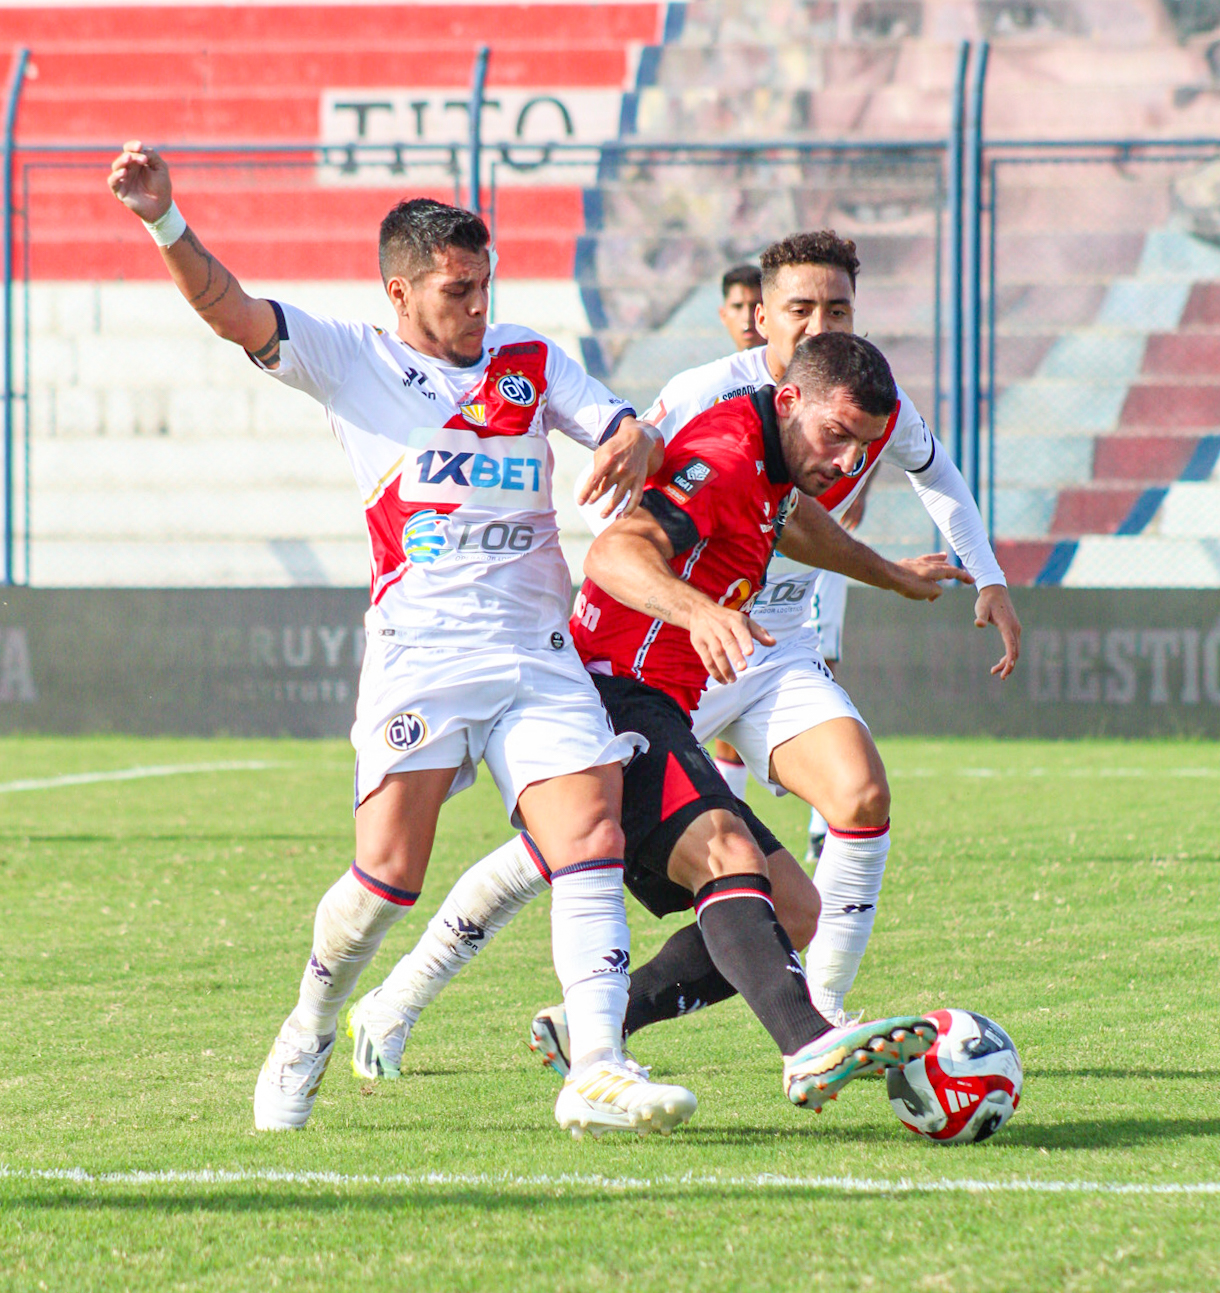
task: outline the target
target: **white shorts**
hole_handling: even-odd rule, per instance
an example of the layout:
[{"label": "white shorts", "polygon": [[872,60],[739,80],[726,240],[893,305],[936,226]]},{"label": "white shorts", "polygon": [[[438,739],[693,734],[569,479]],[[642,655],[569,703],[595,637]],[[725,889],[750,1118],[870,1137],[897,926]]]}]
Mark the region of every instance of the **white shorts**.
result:
[{"label": "white shorts", "polygon": [[730,685],[711,683],[692,715],[694,734],[702,744],[718,736],[729,742],[738,752],[753,778],[776,796],[788,793],[770,777],[770,753],[778,746],[809,729],[836,718],[848,717],[864,724],[848,693],[834,680],[818,648],[816,631],[807,628],[759,654],[758,647],[747,669]]},{"label": "white shorts", "polygon": [[391,773],[451,767],[458,769],[448,795],[455,795],[474,783],[479,760],[486,762],[514,826],[522,827],[515,808],[523,789],[536,782],[612,763],[626,764],[648,742],[636,733],[614,734],[593,683],[573,647],[535,650],[492,644],[461,649],[420,647],[383,640],[371,635],[363,665],[351,741],[356,751],[355,800],[356,807]]},{"label": "white shorts", "polygon": [[821,570],[814,582],[811,609],[811,619],[820,636],[822,657],[826,660],[837,662],[841,658],[842,640],[846,608],[848,580],[845,576],[836,572]]}]

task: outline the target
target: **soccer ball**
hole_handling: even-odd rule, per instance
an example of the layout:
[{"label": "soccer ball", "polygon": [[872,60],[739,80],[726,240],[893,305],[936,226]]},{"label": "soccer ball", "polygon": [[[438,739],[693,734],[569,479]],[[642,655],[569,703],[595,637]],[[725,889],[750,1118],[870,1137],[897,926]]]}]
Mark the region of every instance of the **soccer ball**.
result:
[{"label": "soccer ball", "polygon": [[926,1017],[937,1024],[938,1035],[929,1052],[902,1067],[886,1070],[887,1094],[898,1117],[909,1130],[941,1145],[985,1141],[1006,1123],[1018,1107],[1023,1077],[1019,1056],[1011,1039],[997,1023],[970,1011],[952,1009],[933,1012]]}]

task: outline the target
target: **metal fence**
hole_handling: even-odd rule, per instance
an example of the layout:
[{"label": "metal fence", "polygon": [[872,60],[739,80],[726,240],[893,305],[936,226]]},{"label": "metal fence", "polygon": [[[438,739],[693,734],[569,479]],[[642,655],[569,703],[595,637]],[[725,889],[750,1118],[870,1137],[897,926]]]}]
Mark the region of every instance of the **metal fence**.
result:
[{"label": "metal fence", "polygon": [[[646,403],[670,374],[729,348],[716,320],[719,272],[794,228],[834,227],[861,247],[857,324],[889,353],[899,380],[960,462],[1016,582],[1220,586],[1219,408],[1212,376],[1220,362],[1220,269],[1217,141],[987,141],[983,132],[987,45],[960,48],[951,128],[945,140],[711,143],[623,140],[592,148],[556,141],[487,144],[478,133],[485,54],[475,61],[468,142],[443,144],[170,145],[178,189],[207,241],[251,287],[333,313],[385,319],[373,254],[373,227],[392,190],[421,186],[483,208],[504,250],[533,241],[521,198],[537,180],[579,197],[582,219],[575,247],[575,292],[549,295],[509,278],[496,285],[495,311],[550,331],[638,405]],[[81,277],[57,281],[39,274],[38,239],[76,184],[83,202],[99,188],[113,146],[18,144],[11,135],[21,63],[10,86],[4,156],[4,582],[39,584],[359,584],[365,579],[365,539],[345,466],[306,399],[277,387],[212,337],[163,283],[117,278],[113,267],[155,257],[133,220],[96,221]],[[898,472],[879,480],[863,535],[895,554],[927,547],[930,526]],[[367,284],[309,272],[335,254],[334,233],[312,234],[291,216],[321,192],[352,211],[353,237],[368,243]],[[279,196],[276,237],[239,237],[224,217],[263,201],[270,186]],[[579,462],[561,456],[561,524],[575,524],[562,495]]]}]

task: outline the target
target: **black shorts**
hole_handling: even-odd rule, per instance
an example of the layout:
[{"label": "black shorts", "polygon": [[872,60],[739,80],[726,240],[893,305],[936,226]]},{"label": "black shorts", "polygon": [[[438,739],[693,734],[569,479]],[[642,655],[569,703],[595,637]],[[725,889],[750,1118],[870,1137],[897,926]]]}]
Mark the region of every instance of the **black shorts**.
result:
[{"label": "black shorts", "polygon": [[674,699],[657,689],[632,678],[591,675],[616,733],[635,730],[649,739],[649,751],[636,755],[624,772],[622,823],[626,838],[624,884],[647,909],[658,917],[693,906],[693,894],[668,878],[668,858],[681,835],[696,818],[713,809],[724,809],[743,819],[765,857],[784,847],[745,803],[734,796],[704,749],[694,737],[689,716]]}]

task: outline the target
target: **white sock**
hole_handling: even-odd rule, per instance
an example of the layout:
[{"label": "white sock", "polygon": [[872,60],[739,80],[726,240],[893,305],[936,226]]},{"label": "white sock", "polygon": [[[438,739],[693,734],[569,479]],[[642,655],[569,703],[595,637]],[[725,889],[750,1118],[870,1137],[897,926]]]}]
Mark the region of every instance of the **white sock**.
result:
[{"label": "white sock", "polygon": [[326,893],[319,904],[315,919],[312,953],[301,982],[299,1000],[290,1020],[299,1031],[324,1037],[336,1031],[338,1015],[353,990],[361,971],[372,960],[387,930],[409,910],[419,895],[386,885],[359,870],[354,864]]},{"label": "white sock", "polygon": [[621,860],[595,859],[566,868],[552,877],[552,942],[554,966],[563,989],[573,1075],[588,1064],[604,1058],[621,1058],[622,1028],[628,999],[630,934],[625,915]]},{"label": "white sock", "polygon": [[744,763],[733,763],[717,757],[712,760],[724,779],[733,795],[740,799],[744,799],[746,791],[748,776],[748,771]]},{"label": "white sock", "polygon": [[532,857],[520,834],[470,867],[453,886],[413,950],[400,960],[382,984],[381,999],[413,1026],[422,1012],[467,963],[535,897],[548,889],[548,874]]},{"label": "white sock", "polygon": [[811,811],[808,832],[811,837],[826,836],[829,828],[826,820],[821,814],[816,807],[811,807]]},{"label": "white sock", "polygon": [[884,827],[840,832],[831,826],[813,877],[823,903],[816,933],[805,958],[811,999],[815,1007],[828,1018],[843,1007],[844,998],[852,986],[872,931],[890,843],[889,822]]}]

